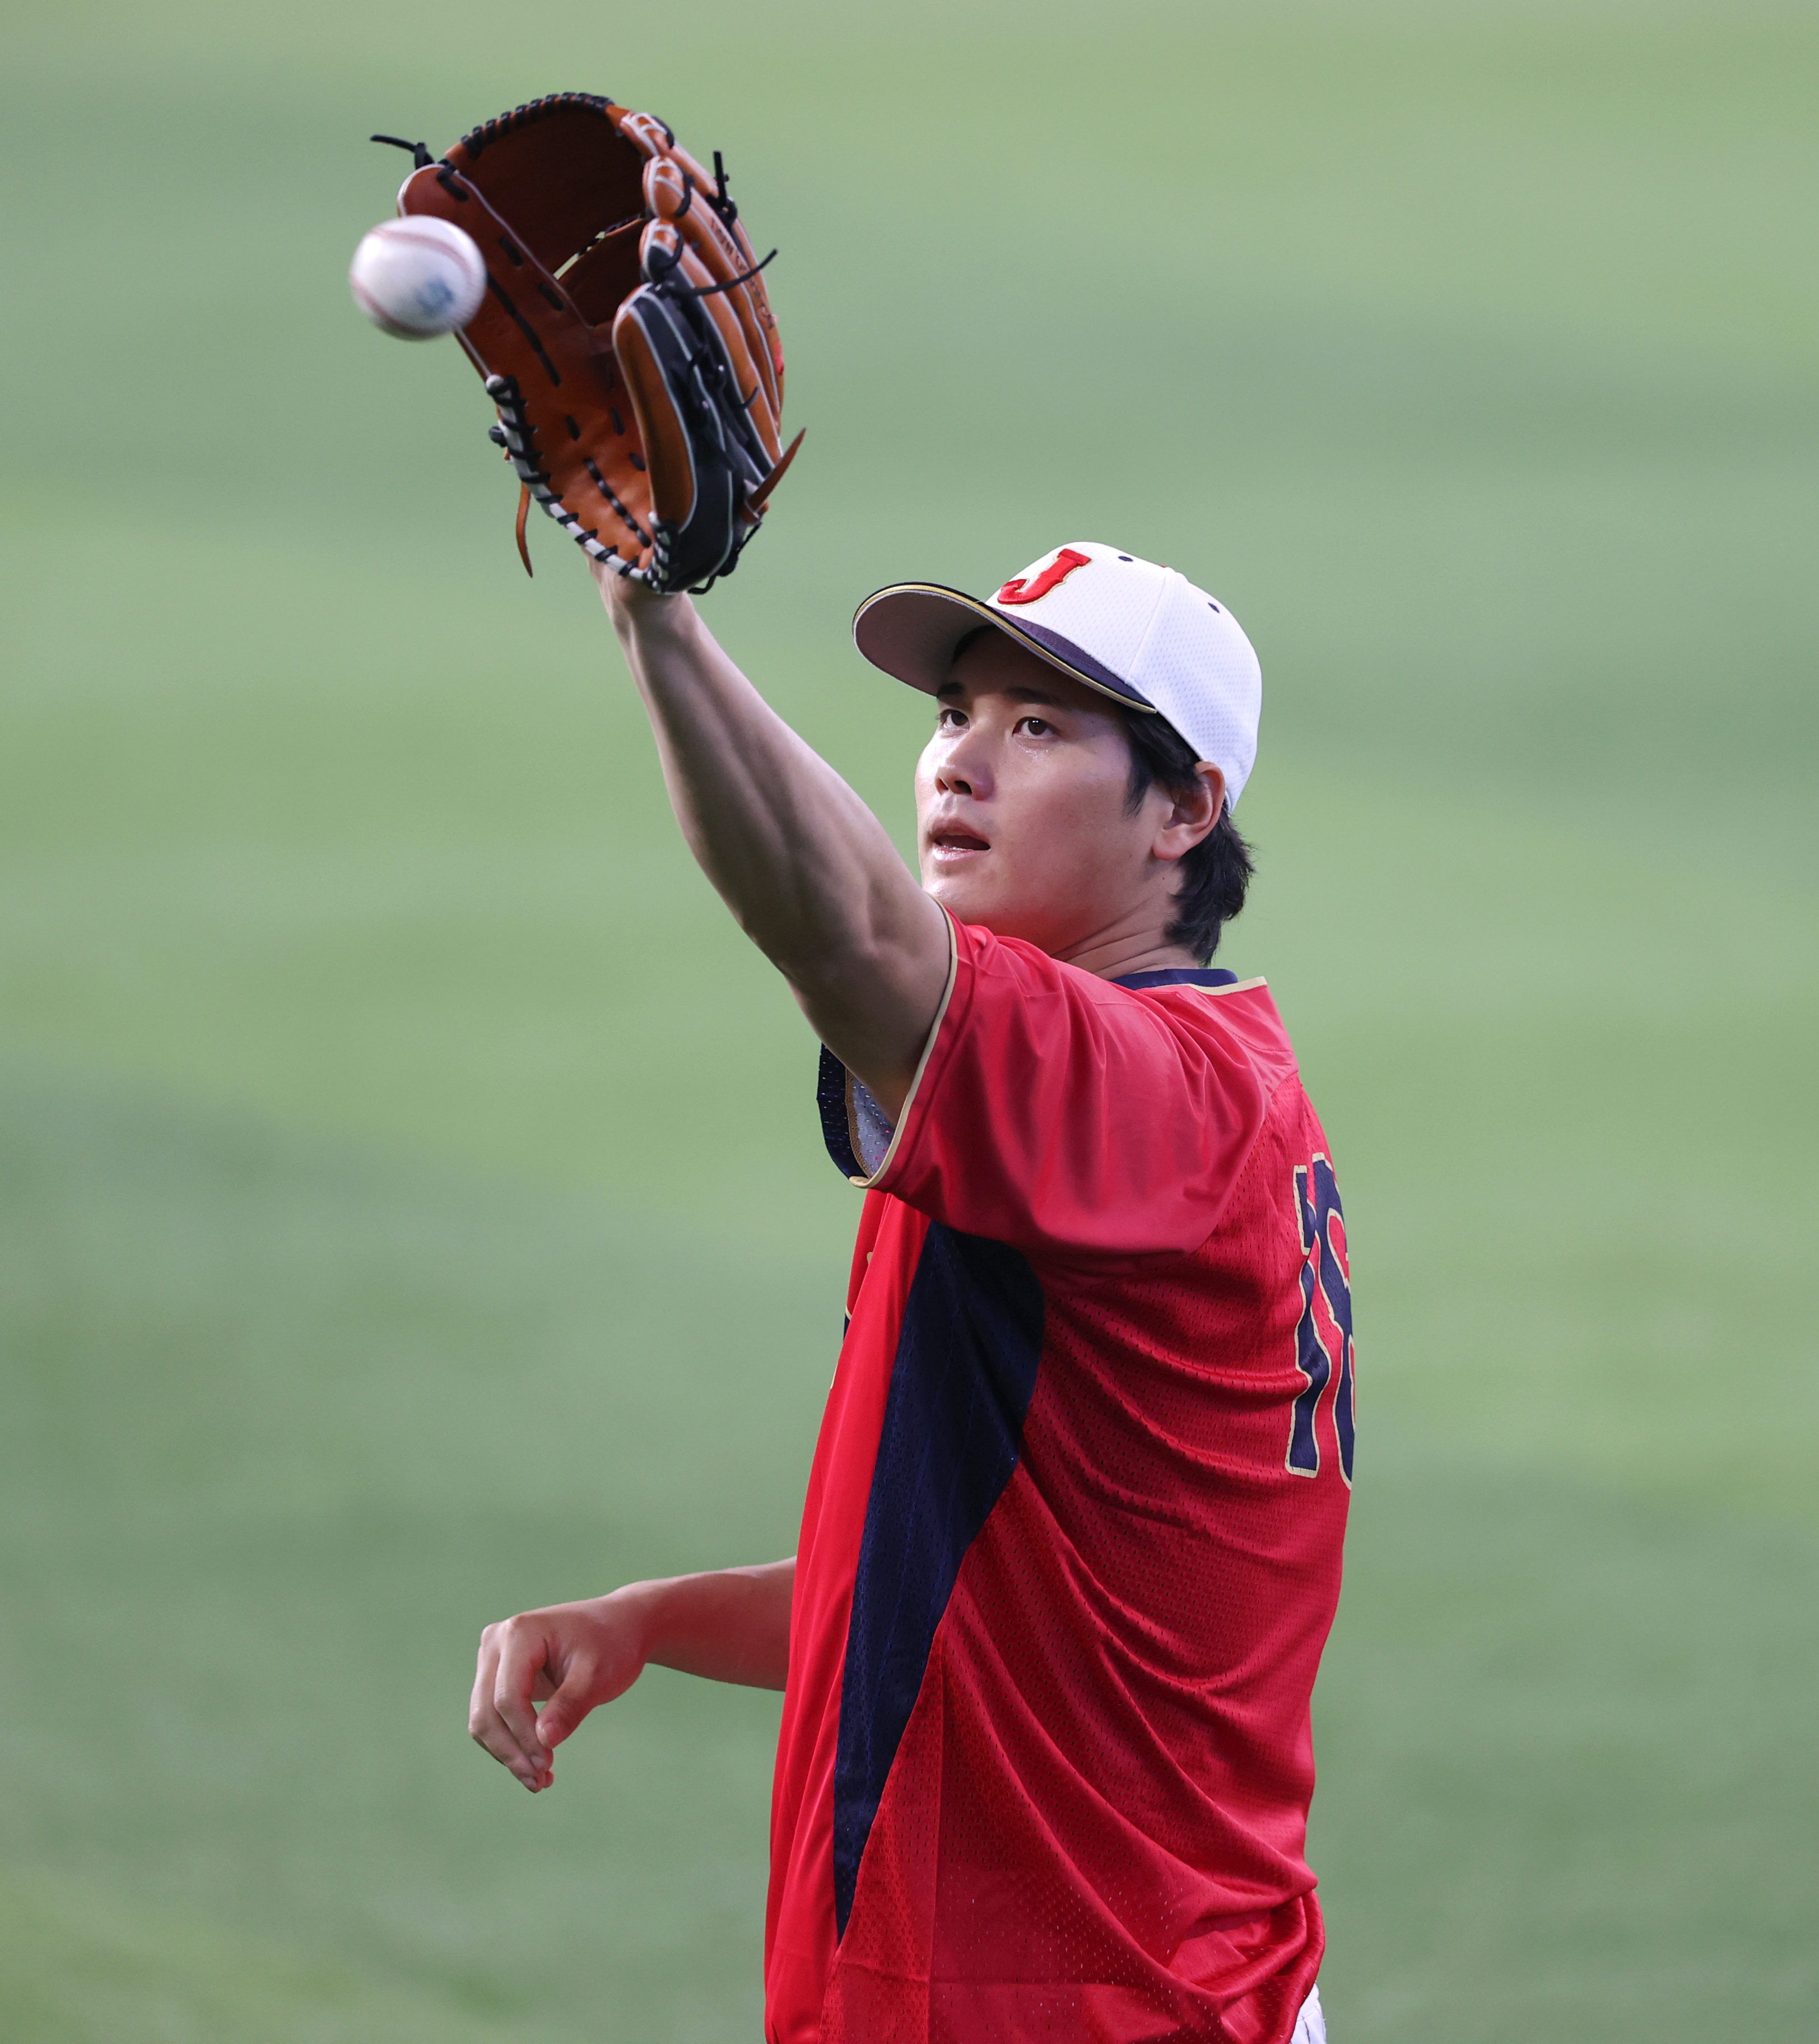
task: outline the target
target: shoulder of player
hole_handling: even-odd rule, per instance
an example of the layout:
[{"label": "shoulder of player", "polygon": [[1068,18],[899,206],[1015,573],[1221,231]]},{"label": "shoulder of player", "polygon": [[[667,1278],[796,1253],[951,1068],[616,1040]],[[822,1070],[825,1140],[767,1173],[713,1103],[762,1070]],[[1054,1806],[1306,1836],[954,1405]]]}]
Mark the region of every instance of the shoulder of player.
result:
[{"label": "shoulder of player", "polygon": [[1238,1051],[1257,1070],[1268,1091],[1298,1070],[1298,1059],[1264,978],[1259,976],[1241,980],[1208,981],[1194,978],[1149,986],[1125,987],[1103,982],[1113,998],[1138,1001],[1191,1035]]},{"label": "shoulder of player", "polygon": [[1082,967],[1053,958],[1024,939],[998,936],[979,926],[954,924],[961,978],[969,984],[992,982],[1027,999],[1060,993],[1079,1010],[1149,1013],[1183,1035],[1241,1058],[1257,1070],[1267,1092],[1297,1066],[1295,1054],[1264,977],[1235,979],[1222,970],[1184,968],[1133,975],[1135,983],[1099,977]]}]

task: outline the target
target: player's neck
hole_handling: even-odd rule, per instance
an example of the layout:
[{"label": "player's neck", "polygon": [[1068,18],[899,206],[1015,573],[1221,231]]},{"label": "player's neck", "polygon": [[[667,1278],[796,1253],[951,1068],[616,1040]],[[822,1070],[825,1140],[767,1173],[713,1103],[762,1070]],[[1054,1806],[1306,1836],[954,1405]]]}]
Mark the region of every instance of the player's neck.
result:
[{"label": "player's neck", "polygon": [[1063,961],[1099,977],[1115,980],[1146,971],[1197,968],[1201,963],[1183,945],[1165,942],[1158,932],[1104,932],[1054,954]]}]

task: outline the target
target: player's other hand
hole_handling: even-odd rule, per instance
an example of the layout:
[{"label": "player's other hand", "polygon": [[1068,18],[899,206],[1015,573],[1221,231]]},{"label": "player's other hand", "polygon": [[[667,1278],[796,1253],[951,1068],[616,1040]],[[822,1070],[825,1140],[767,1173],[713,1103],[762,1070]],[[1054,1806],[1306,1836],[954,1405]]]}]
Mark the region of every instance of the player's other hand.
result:
[{"label": "player's other hand", "polygon": [[661,1665],[709,1679],[779,1690],[786,1681],[796,1562],[782,1561],[627,1585],[604,1596],[534,1611],[488,1627],[482,1634],[468,1723],[472,1737],[533,1792],[551,1785],[554,1750],[596,1708],[622,1695],[647,1665]]},{"label": "player's other hand", "polygon": [[622,1590],[603,1596],[517,1615],[485,1627],[481,1639],[468,1723],[472,1737],[533,1792],[552,1785],[554,1748],[572,1733],[593,1709],[619,1696],[636,1680],[647,1662],[642,1600]]}]

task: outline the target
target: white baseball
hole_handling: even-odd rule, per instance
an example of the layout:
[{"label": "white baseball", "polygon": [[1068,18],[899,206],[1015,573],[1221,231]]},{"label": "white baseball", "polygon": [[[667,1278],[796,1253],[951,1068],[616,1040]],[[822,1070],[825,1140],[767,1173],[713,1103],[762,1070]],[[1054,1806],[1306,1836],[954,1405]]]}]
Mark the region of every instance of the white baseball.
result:
[{"label": "white baseball", "polygon": [[372,322],[390,335],[413,340],[432,338],[465,326],[479,309],[488,286],[484,259],[476,243],[461,229],[435,216],[411,215],[383,221],[363,237],[355,250],[348,276],[355,302]]}]

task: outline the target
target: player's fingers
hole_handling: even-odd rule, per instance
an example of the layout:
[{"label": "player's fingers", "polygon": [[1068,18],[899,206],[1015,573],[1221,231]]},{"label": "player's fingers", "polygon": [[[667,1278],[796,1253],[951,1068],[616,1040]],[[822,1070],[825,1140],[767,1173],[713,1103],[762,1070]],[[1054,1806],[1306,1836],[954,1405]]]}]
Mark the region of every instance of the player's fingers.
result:
[{"label": "player's fingers", "polygon": [[491,1693],[497,1656],[494,1627],[489,1626],[483,1629],[478,1652],[476,1673],[470,1698],[469,1726],[470,1734],[478,1739],[482,1727],[489,1713]]},{"label": "player's fingers", "polygon": [[547,1766],[540,1767],[524,1754],[516,1738],[489,1708],[479,1724],[470,1724],[471,1735],[481,1746],[528,1788],[534,1792],[550,1785],[551,1775]]},{"label": "player's fingers", "polygon": [[549,1769],[535,1762],[498,1712],[494,1700],[501,1653],[501,1627],[495,1625],[485,1629],[479,1649],[475,1681],[470,1697],[468,1724],[470,1737],[533,1791],[545,1785]]},{"label": "player's fingers", "polygon": [[566,1671],[562,1682],[537,1716],[537,1729],[543,1746],[550,1751],[569,1737],[602,1698],[598,1692],[598,1668],[591,1658],[578,1658]]},{"label": "player's fingers", "polygon": [[551,1667],[552,1643],[546,1630],[535,1621],[520,1618],[507,1621],[501,1629],[491,1699],[493,1709],[540,1780],[549,1770],[551,1755],[539,1730],[533,1701],[540,1678]]}]

